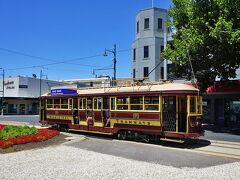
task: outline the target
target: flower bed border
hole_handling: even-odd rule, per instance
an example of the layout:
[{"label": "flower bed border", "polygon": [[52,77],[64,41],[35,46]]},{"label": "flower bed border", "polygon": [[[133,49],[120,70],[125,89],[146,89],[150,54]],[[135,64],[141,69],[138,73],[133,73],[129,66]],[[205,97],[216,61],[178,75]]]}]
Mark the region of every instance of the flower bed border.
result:
[{"label": "flower bed border", "polygon": [[[60,134],[60,132],[56,130],[46,129],[37,129],[37,134],[27,135],[22,136],[13,138],[10,138],[6,140],[0,140],[0,148],[5,149],[14,145],[30,143],[31,142],[37,142],[44,141],[53,137]],[[5,125],[0,124],[0,131]]]}]

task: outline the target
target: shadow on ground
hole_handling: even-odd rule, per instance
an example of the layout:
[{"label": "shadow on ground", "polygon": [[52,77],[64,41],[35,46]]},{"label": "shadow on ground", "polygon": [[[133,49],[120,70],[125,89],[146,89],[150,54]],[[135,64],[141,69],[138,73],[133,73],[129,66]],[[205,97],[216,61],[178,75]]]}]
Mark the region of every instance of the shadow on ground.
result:
[{"label": "shadow on ground", "polygon": [[[122,140],[123,142],[125,141],[129,141],[136,142],[144,144],[150,144],[162,146],[169,147],[185,149],[195,149],[207,146],[208,146],[212,143],[210,141],[203,139],[198,139],[196,140],[187,140],[186,142],[182,143],[174,142],[170,142],[161,140],[158,142],[152,142],[154,141],[148,142],[142,141],[126,140]],[[95,134],[84,132],[72,131],[69,133],[85,135],[88,138],[102,139],[111,141],[113,140],[117,140],[117,138],[116,137],[111,135]]]}]

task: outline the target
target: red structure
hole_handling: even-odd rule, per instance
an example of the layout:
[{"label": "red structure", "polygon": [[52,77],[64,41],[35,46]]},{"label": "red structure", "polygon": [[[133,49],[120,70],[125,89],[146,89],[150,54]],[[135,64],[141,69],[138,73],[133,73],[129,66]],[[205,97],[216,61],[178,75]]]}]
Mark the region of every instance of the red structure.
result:
[{"label": "red structure", "polygon": [[228,127],[239,128],[240,126],[240,80],[231,80],[227,81],[217,81],[211,86],[207,89],[206,94],[202,97],[204,98],[203,103],[203,113],[204,117],[208,122],[213,123],[219,126],[224,127]]}]

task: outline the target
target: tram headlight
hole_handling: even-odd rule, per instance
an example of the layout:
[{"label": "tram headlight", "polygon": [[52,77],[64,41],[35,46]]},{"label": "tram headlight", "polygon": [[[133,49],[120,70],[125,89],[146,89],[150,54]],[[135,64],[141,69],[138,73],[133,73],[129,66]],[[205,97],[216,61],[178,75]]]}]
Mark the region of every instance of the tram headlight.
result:
[{"label": "tram headlight", "polygon": [[191,117],[190,120],[190,126],[193,127],[197,127],[201,126],[201,117],[197,116],[198,117],[194,116],[196,117]]},{"label": "tram headlight", "polygon": [[202,118],[199,116],[197,116],[196,119],[196,126],[201,126],[202,124]]}]

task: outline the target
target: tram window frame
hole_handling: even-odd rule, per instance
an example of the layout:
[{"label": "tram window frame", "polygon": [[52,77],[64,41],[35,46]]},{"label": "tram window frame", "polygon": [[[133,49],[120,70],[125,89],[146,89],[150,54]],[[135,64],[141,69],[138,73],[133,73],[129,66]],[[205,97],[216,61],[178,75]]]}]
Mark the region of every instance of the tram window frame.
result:
[{"label": "tram window frame", "polygon": [[61,102],[60,100],[62,99],[58,98],[57,99],[53,99],[53,108],[56,109],[60,109],[61,107],[60,101]]},{"label": "tram window frame", "polygon": [[74,99],[70,98],[68,100],[68,105],[69,109],[73,109],[73,100]]},{"label": "tram window frame", "polygon": [[143,110],[143,108],[144,102],[143,104],[144,100],[144,97],[142,96],[134,96],[130,97],[130,110]]},{"label": "tram window frame", "polygon": [[[144,110],[147,111],[160,111],[160,104],[159,106],[160,102],[160,97],[158,96],[144,96]],[[146,100],[149,98],[149,101]],[[155,100],[152,98],[156,98]],[[156,100],[157,98],[157,102]]]},{"label": "tram window frame", "polygon": [[202,114],[202,98],[203,97],[199,96],[197,98],[197,112],[198,114]]},{"label": "tram window frame", "polygon": [[198,105],[197,96],[190,96],[189,99],[189,107],[190,105],[189,109],[189,113],[192,114],[199,114],[198,111]]},{"label": "tram window frame", "polygon": [[78,109],[82,109],[82,98],[78,98]]},{"label": "tram window frame", "polygon": [[[93,108],[93,98],[86,98],[86,109],[88,110],[92,110]],[[91,102],[91,103],[90,104],[90,102]]]},{"label": "tram window frame", "polygon": [[86,110],[86,98],[79,98],[79,109],[82,110]]},{"label": "tram window frame", "polygon": [[[46,108],[48,109],[52,109],[53,107],[53,99],[46,99]],[[48,102],[51,101],[50,103]]]},{"label": "tram window frame", "polygon": [[102,98],[96,97],[94,98],[93,99],[93,109],[96,110],[101,110],[102,108],[103,102]]},{"label": "tram window frame", "polygon": [[[117,97],[116,100],[116,110],[129,110],[129,97],[123,96],[125,97]],[[119,99],[120,101],[122,98],[123,101],[119,103]]]},{"label": "tram window frame", "polygon": [[[63,109],[68,109],[68,99],[66,98],[61,98],[60,101],[60,108]],[[64,102],[65,101],[67,102]]]},{"label": "tram window frame", "polygon": [[110,97],[110,110],[116,110],[116,97]]}]

